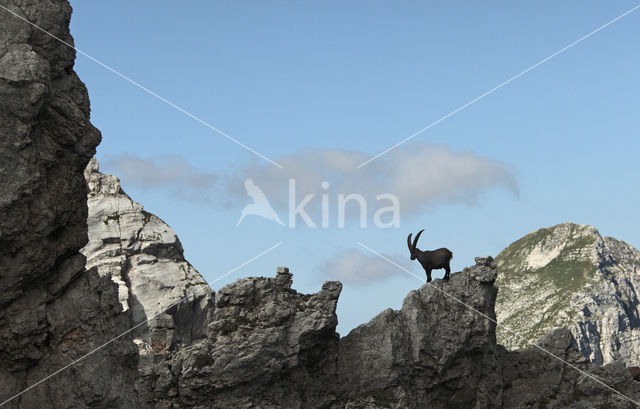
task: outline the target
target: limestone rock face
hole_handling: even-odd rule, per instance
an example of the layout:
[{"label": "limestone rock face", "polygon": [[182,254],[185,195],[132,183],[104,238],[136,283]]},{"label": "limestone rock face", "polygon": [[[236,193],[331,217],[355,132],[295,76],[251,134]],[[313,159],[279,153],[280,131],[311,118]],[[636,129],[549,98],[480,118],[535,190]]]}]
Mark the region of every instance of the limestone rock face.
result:
[{"label": "limestone rock face", "polygon": [[497,284],[500,288],[496,305],[498,320],[512,330],[524,336],[524,340],[498,327],[498,341],[510,349],[519,349],[557,328],[564,327],[569,329],[577,342],[578,349],[593,362],[601,364],[620,360],[630,366],[640,366],[640,304],[637,297],[640,286],[640,252],[624,242],[608,237],[602,237],[596,229],[590,226],[567,223],[536,231],[511,244],[495,259],[501,271]]},{"label": "limestone rock face", "polygon": [[[449,281],[438,280],[408,294],[400,311],[388,310],[339,340],[335,310],[342,284],[327,281],[316,294],[302,294],[292,289],[292,275],[283,267],[275,277],[243,278],[219,290],[217,297],[184,257],[177,235],[160,219],[147,213],[124,193],[115,177],[101,174],[95,161],[89,163],[101,136],[90,123],[87,91],[73,71],[74,50],[0,9],[0,312],[0,404],[8,408],[193,408],[206,409],[467,408],[631,408],[637,405],[592,379],[598,379],[633,400],[640,401],[640,385],[620,362],[597,367],[579,353],[571,331],[559,329],[542,340],[538,348],[510,352],[497,344],[494,324],[497,268],[492,258],[478,258],[475,266],[453,274]],[[66,0],[5,0],[2,4],[72,45],[68,27],[71,10]],[[620,274],[617,267],[637,254],[614,240],[604,239],[595,246],[599,270],[615,278],[616,295],[624,305],[630,328],[637,301],[623,282],[635,283],[635,276]],[[583,243],[548,252],[545,246],[525,257],[527,268],[545,268],[568,252],[582,261],[591,256]],[[97,352],[75,363],[92,349]]]},{"label": "limestone rock face", "polygon": [[282,267],[275,278],[245,278],[220,289],[216,296],[202,277],[184,258],[180,242],[172,229],[125,194],[116,177],[100,173],[97,160],[92,158],[84,173],[88,187],[88,224],[89,242],[81,251],[87,256],[87,265],[117,285],[123,313],[132,316],[132,326],[149,321],[133,332],[138,349],[136,389],[141,406],[161,407],[254,408],[325,407],[336,399],[332,391],[336,375],[338,344],[336,306],[342,286],[336,282],[327,282],[317,294],[301,294],[292,289],[292,274]]},{"label": "limestone rock face", "polygon": [[[7,402],[10,398],[127,329],[130,318],[122,313],[115,287],[109,278],[101,278],[95,270],[85,270],[85,257],[78,251],[87,243],[87,226],[86,186],[82,173],[100,140],[100,133],[90,124],[88,92],[73,70],[75,51],[4,10],[0,10],[0,403],[9,408],[73,407],[136,407],[137,399],[132,387],[135,376],[136,349],[130,337],[123,337],[101,352]],[[68,28],[71,9],[67,1],[4,0],[4,6],[66,42],[73,44]]]},{"label": "limestone rock face", "polygon": [[[490,259],[479,259],[475,266],[453,275],[449,281],[437,280],[408,294],[400,311],[386,310],[366,324],[359,326],[340,341],[339,368],[340,386],[351,396],[362,395],[381,407],[415,408],[430,407],[475,407],[498,407],[500,402],[501,377],[495,342],[495,331],[493,303],[497,289],[493,285],[497,272]],[[471,307],[490,319],[470,310]]]},{"label": "limestone rock face", "polygon": [[[174,342],[190,344],[193,338],[201,338],[205,334],[207,314],[212,302],[213,293],[203,277],[184,258],[182,246],[175,232],[158,217],[145,211],[142,205],[134,201],[121,189],[119,181],[115,176],[100,173],[97,159],[92,158],[84,173],[88,188],[88,228],[89,242],[81,251],[87,258],[87,268],[95,267],[101,277],[108,277],[118,285],[118,295],[124,311],[131,311],[134,324],[140,323],[166,313],[168,308],[174,306],[170,313],[190,307],[192,314],[188,316],[184,330],[174,334]],[[137,331],[136,343],[142,348],[141,352],[149,348],[144,331]],[[178,328],[181,323],[174,323]]]},{"label": "limestone rock face", "polygon": [[635,408],[635,403],[590,378],[595,378],[635,401],[640,398],[640,383],[635,382],[623,364],[617,363],[601,367],[592,364],[577,351],[575,341],[568,330],[560,329],[550,334],[535,347],[519,352],[509,352],[495,342],[494,306],[497,289],[493,284],[499,273],[491,257],[476,259],[476,265],[452,275],[449,281],[436,280],[407,295],[400,311],[386,310],[366,324],[358,327],[340,341],[336,390],[338,398],[330,407],[355,409],[386,408],[529,408],[534,407],[557,408]]},{"label": "limestone rock face", "polygon": [[156,391],[153,404],[177,404],[181,407],[226,408],[324,408],[335,399],[333,388],[338,349],[337,318],[335,311],[342,286],[337,282],[326,282],[317,294],[300,294],[291,288],[291,274],[283,270],[274,278],[244,278],[219,290],[215,309],[208,327],[208,337],[190,347],[175,349],[169,354],[145,356],[146,361],[153,362],[154,373],[149,375],[149,384]]}]

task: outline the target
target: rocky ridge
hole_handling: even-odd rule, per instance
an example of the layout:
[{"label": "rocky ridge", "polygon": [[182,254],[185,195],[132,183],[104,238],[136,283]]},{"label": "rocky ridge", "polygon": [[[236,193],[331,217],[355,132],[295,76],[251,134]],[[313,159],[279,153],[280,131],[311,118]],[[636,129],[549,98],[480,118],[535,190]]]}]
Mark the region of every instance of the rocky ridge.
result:
[{"label": "rocky ridge", "polygon": [[138,346],[138,359],[136,389],[141,402],[151,407],[192,407],[197,406],[221,408],[259,407],[264,408],[325,406],[333,399],[324,388],[331,383],[336,372],[338,343],[336,307],[342,285],[337,282],[326,282],[318,294],[300,294],[291,288],[293,275],[282,267],[275,278],[245,278],[220,289],[216,295],[201,276],[184,258],[182,247],[176,233],[159,218],[147,212],[123,191],[117,178],[100,172],[97,160],[93,157],[84,172],[88,187],[88,243],[81,251],[87,258],[87,265],[116,284],[123,313],[131,315],[132,325],[149,321],[134,332],[134,341]]},{"label": "rocky ridge", "polygon": [[[140,399],[150,407],[256,408],[319,408],[526,407],[543,403],[548,407],[588,407],[594,403],[614,407],[634,407],[629,401],[537,349],[511,352],[497,344],[494,305],[498,291],[494,283],[498,276],[498,268],[491,258],[476,258],[476,265],[454,274],[449,281],[437,280],[408,294],[400,311],[387,310],[341,339],[335,331],[337,320],[335,312],[341,287],[339,282],[327,282],[318,294],[300,294],[292,289],[292,274],[283,267],[274,278],[243,278],[223,288],[215,296],[196,270],[185,261],[177,236],[162,220],[146,212],[123,192],[116,177],[99,173],[97,161],[92,160],[84,172],[89,188],[89,244],[83,249],[89,264],[118,283],[125,312],[135,299],[141,311],[161,312],[135,337],[140,349],[137,387]],[[638,388],[623,364],[594,367],[577,351],[577,344],[569,331],[563,329],[550,333],[540,344],[544,349],[603,380],[625,394],[632,395]],[[204,297],[191,297],[166,312],[161,311],[197,289]],[[181,338],[179,326],[190,328],[198,336]],[[198,312],[177,316],[179,311]],[[138,318],[151,318],[147,313]]]},{"label": "rocky ridge", "polygon": [[[546,352],[534,348],[512,353],[496,343],[494,306],[497,289],[494,285],[498,272],[492,258],[476,258],[476,265],[452,275],[449,281],[435,280],[408,294],[400,311],[387,310],[340,340],[338,382],[342,398],[333,408],[516,408],[540,407],[551,408],[632,407],[636,405],[586,376],[575,368],[586,372],[635,400],[640,392],[639,384],[633,381],[625,366],[619,363],[601,367],[593,366],[577,351],[574,339],[567,330],[561,329],[553,332],[539,343]],[[562,360],[576,367],[570,369]]]},{"label": "rocky ridge", "polygon": [[602,237],[596,229],[590,226],[565,223],[549,228],[541,229],[527,235],[507,247],[496,259],[500,272],[497,284],[500,289],[496,304],[498,321],[524,337],[524,340],[498,327],[498,342],[511,349],[519,349],[557,328],[564,327],[568,328],[576,340],[581,353],[595,363],[600,364],[621,361],[630,366],[640,366],[640,304],[637,297],[640,286],[640,252],[628,244],[610,237]]},{"label": "rocky ridge", "polygon": [[[638,405],[535,348],[513,353],[496,344],[493,324],[497,269],[491,258],[478,258],[474,266],[409,293],[400,311],[387,310],[341,339],[335,332],[337,321],[335,310],[341,289],[339,282],[326,282],[317,294],[302,294],[292,289],[292,275],[284,268],[274,277],[243,278],[219,290],[216,297],[183,258],[178,240],[162,221],[147,214],[121,191],[114,178],[99,174],[95,162],[84,172],[100,135],[90,124],[87,92],[73,71],[73,50],[3,11],[0,15],[0,131],[2,184],[0,188],[0,365],[0,402],[14,408],[68,407],[73,408],[412,408],[434,407],[513,408],[527,407],[572,408],[599,407],[632,408]],[[579,353],[569,331],[557,330],[542,341],[544,348],[634,400],[640,401],[639,385],[620,363],[601,367],[593,365]],[[11,9],[72,44],[68,26],[71,9],[65,0],[18,0],[6,2]],[[111,344],[8,402],[15,394],[123,333]],[[132,335],[124,332],[149,318],[153,318]],[[85,175],[88,181],[91,208],[88,214]],[[481,315],[459,304],[454,298],[476,308]],[[204,288],[202,298],[190,288]],[[170,306],[183,295],[186,302]]]},{"label": "rocky ridge", "polygon": [[[292,289],[292,274],[283,267],[274,278],[243,278],[219,290],[216,297],[196,270],[185,261],[178,238],[166,224],[130,199],[122,190],[116,177],[100,173],[95,158],[84,171],[89,188],[89,244],[83,249],[89,264],[118,283],[125,312],[137,303],[142,313],[136,320],[153,318],[146,311],[158,314],[135,338],[140,349],[137,388],[140,400],[150,407],[255,408],[396,408],[450,407],[505,408],[534,406],[583,408],[595,403],[609,407],[634,407],[629,401],[537,349],[509,352],[496,342],[495,310],[497,267],[491,258],[477,258],[476,265],[453,275],[450,281],[437,280],[407,295],[400,311],[387,310],[341,339],[335,331],[337,320],[335,312],[341,287],[339,282],[327,282],[318,294],[300,294]],[[601,368],[592,366],[578,351],[576,341],[568,330],[550,331],[540,343],[545,350],[598,377],[630,397],[639,389],[620,363]],[[162,312],[181,298],[200,291],[166,312]],[[198,336],[185,337],[181,327]]]}]

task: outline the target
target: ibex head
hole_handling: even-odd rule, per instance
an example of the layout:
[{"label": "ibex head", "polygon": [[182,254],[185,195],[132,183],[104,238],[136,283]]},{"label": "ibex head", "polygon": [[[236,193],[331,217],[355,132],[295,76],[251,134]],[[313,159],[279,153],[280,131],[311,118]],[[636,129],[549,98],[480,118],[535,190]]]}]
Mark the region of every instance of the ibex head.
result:
[{"label": "ibex head", "polygon": [[417,245],[420,235],[424,230],[423,228],[416,236],[412,244],[411,236],[412,238],[412,234],[409,234],[407,241],[411,256],[411,260],[415,260],[416,258],[417,249]]}]

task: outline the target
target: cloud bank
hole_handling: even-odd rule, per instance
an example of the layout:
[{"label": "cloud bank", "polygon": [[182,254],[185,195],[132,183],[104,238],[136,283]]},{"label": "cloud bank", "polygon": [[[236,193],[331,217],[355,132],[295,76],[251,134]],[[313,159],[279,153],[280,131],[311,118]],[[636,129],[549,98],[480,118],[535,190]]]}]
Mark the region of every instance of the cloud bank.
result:
[{"label": "cloud bank", "polygon": [[[356,193],[365,197],[368,204],[375,204],[379,194],[393,194],[399,199],[402,214],[413,214],[437,203],[473,203],[484,193],[493,188],[503,188],[517,195],[518,189],[516,180],[512,172],[505,164],[468,152],[455,152],[445,146],[421,142],[416,142],[395,150],[358,170],[357,165],[370,158],[362,152],[330,149],[313,149],[278,158],[282,169],[266,164],[253,164],[246,169],[246,175],[254,180],[268,196],[276,209],[286,211],[289,203],[289,179],[295,179],[297,201],[309,193],[316,196],[308,207],[320,206],[320,196],[326,194],[333,198],[340,194]],[[325,181],[330,184],[327,190],[322,185]]]},{"label": "cloud bank", "polygon": [[[223,176],[195,168],[186,160],[178,156],[168,156],[145,158],[129,155],[125,155],[107,160],[105,164],[127,183],[150,188],[165,188],[173,194],[181,194],[185,199],[203,201],[224,206],[237,206],[239,210],[250,201],[243,187],[245,178],[251,178],[264,192],[277,212],[286,218],[290,205],[290,179],[295,180],[295,200],[297,204],[307,195],[314,195],[305,210],[319,224],[323,194],[327,197],[331,212],[330,217],[335,217],[338,195],[357,194],[365,198],[371,215],[376,210],[377,196],[390,193],[399,199],[401,216],[415,214],[431,206],[442,203],[462,203],[473,204],[482,195],[495,188],[501,188],[518,195],[518,186],[512,171],[504,163],[469,152],[456,152],[444,145],[436,145],[425,142],[414,142],[394,150],[358,170],[357,166],[371,157],[363,152],[332,149],[312,149],[277,158],[283,169],[261,162],[251,162],[235,175]],[[360,213],[357,204],[348,204],[346,217],[357,217]],[[379,207],[390,204],[386,202]]]}]

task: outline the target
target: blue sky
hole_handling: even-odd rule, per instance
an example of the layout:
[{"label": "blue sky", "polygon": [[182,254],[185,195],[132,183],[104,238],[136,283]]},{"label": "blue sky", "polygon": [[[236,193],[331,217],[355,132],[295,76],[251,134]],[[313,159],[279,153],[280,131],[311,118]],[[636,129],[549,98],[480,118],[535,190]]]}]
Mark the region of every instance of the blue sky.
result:
[{"label": "blue sky", "polygon": [[[414,278],[363,253],[356,240],[398,260],[422,277],[421,266],[409,263],[406,234],[425,228],[420,248],[449,247],[454,253],[454,272],[472,264],[474,256],[498,253],[511,242],[533,230],[566,221],[595,225],[601,232],[640,246],[637,218],[640,91],[640,9],[415,138],[392,155],[371,163],[360,173],[335,165],[335,159],[373,156],[635,6],[631,1],[603,2],[389,2],[190,2],[179,4],[154,1],[73,2],[71,28],[77,47],[272,159],[290,164],[280,174],[268,163],[80,55],[74,68],[88,87],[92,105],[92,121],[104,134],[97,155],[104,171],[120,176],[126,192],[173,227],[181,238],[187,259],[210,281],[280,241],[283,245],[214,285],[214,289],[245,275],[273,275],[278,265],[290,266],[297,290],[315,293],[326,279],[343,278],[344,288],[338,308],[341,334],[389,307],[398,308],[407,292],[422,284]],[[401,199],[400,228],[361,228],[350,218],[345,228],[288,228],[253,216],[235,228],[240,212],[249,199],[244,196],[242,178],[249,175],[280,196],[279,185],[290,176],[309,182],[323,179],[331,182],[331,201],[341,188],[346,193],[397,193]],[[354,276],[338,267],[363,266]],[[287,211],[273,204],[283,219]],[[126,169],[147,169],[146,175]],[[372,213],[376,202],[368,201]]]}]

